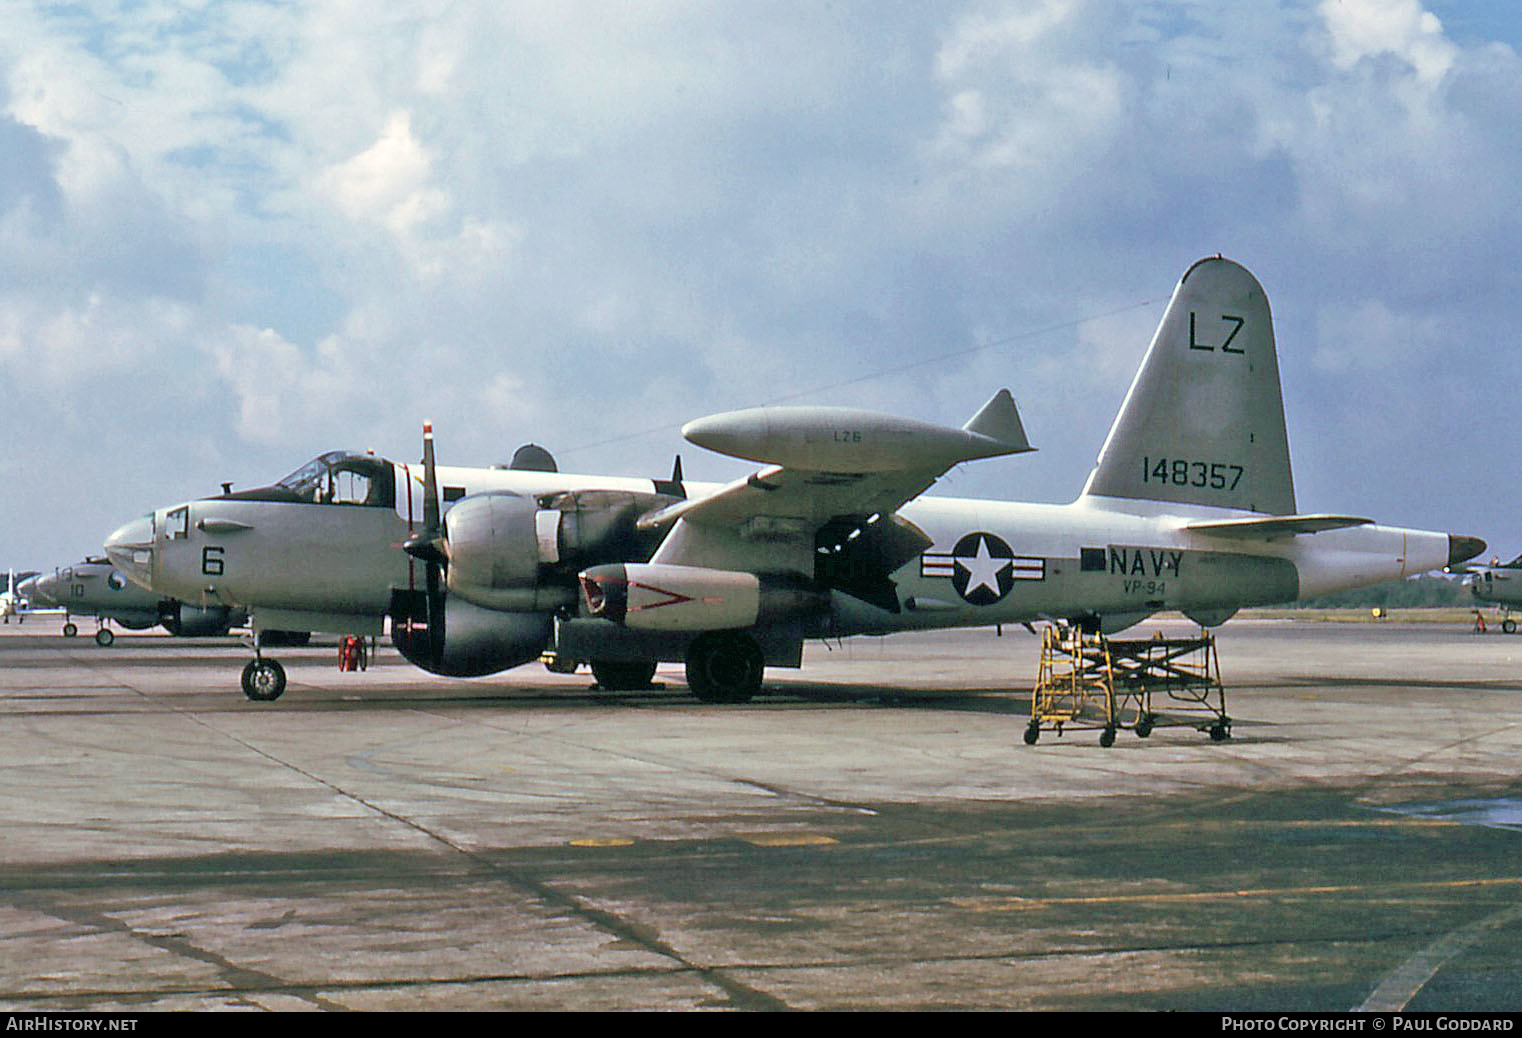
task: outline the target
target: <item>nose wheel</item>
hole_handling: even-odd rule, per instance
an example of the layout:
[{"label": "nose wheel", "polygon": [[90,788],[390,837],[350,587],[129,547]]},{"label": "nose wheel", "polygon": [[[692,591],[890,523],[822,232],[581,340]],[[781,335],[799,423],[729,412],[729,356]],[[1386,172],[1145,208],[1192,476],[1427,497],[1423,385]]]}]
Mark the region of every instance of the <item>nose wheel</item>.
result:
[{"label": "nose wheel", "polygon": [[248,662],[243,671],[241,681],[243,691],[247,699],[258,702],[269,702],[279,699],[285,690],[287,681],[284,669],[276,660],[257,658]]}]

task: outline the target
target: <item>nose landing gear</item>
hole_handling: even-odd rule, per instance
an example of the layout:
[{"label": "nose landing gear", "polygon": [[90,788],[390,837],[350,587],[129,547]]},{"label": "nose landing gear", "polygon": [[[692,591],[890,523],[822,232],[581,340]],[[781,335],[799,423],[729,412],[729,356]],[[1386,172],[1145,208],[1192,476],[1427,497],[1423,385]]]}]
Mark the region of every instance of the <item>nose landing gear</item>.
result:
[{"label": "nose landing gear", "polygon": [[285,690],[287,681],[283,666],[273,659],[265,660],[257,658],[248,662],[242,673],[241,682],[244,694],[250,701],[267,702],[278,700]]},{"label": "nose landing gear", "polygon": [[276,660],[263,658],[260,649],[261,635],[256,632],[253,639],[254,657],[244,668],[241,677],[241,687],[247,699],[257,702],[271,702],[277,700],[285,691],[287,680],[284,668]]}]

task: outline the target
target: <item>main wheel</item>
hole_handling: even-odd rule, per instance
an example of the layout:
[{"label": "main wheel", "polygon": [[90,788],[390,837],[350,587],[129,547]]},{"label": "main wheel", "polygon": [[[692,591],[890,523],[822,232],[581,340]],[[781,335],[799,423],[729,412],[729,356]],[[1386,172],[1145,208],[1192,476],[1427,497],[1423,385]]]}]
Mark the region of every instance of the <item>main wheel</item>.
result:
[{"label": "main wheel", "polygon": [[277,700],[286,689],[286,676],[282,666],[277,661],[270,659],[256,659],[249,661],[242,673],[241,683],[244,694],[250,701],[265,702]]},{"label": "main wheel", "polygon": [[685,666],[687,680],[692,691],[701,701],[709,703],[739,703],[748,701],[760,690],[765,662],[759,647],[750,636],[733,632],[711,632],[700,636],[689,646]]},{"label": "main wheel", "polygon": [[95,633],[94,639],[99,646],[104,647],[109,647],[114,643],[115,637],[113,632],[108,628],[103,627]]},{"label": "main wheel", "polygon": [[656,669],[656,661],[604,661],[592,660],[590,666],[594,677],[602,690],[640,690],[649,688]]},{"label": "main wheel", "polygon": [[67,622],[63,628],[63,636],[71,638],[77,636],[78,632],[78,626],[72,622]]}]

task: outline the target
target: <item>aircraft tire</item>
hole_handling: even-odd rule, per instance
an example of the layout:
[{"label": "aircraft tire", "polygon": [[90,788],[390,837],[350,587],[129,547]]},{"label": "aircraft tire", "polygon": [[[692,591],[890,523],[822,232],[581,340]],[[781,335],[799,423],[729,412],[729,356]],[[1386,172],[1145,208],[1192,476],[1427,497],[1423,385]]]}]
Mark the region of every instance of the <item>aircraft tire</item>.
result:
[{"label": "aircraft tire", "polygon": [[734,632],[708,632],[695,639],[688,650],[685,665],[687,680],[694,695],[704,703],[727,704],[747,702],[760,691],[764,669],[764,660],[759,646],[747,635]]},{"label": "aircraft tire", "polygon": [[77,636],[78,632],[78,628],[76,624],[69,622],[63,626],[63,636],[70,638]]},{"label": "aircraft tire", "polygon": [[115,637],[113,632],[108,628],[103,627],[95,633],[94,639],[98,646],[103,647],[109,647],[114,643]]},{"label": "aircraft tire", "polygon": [[656,661],[603,661],[593,660],[590,664],[592,672],[597,683],[602,690],[640,690],[649,689],[656,669]]},{"label": "aircraft tire", "polygon": [[283,667],[277,661],[270,659],[249,660],[242,673],[241,683],[243,691],[248,700],[258,702],[271,702],[280,698],[285,690],[287,681]]}]

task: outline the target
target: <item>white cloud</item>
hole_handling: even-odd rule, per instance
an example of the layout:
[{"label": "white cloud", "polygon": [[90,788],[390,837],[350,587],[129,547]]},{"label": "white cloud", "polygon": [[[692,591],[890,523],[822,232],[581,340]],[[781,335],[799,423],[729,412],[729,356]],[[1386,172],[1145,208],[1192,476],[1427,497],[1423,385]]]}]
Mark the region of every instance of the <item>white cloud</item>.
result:
[{"label": "white cloud", "polygon": [[[1276,305],[1286,376],[1307,423],[1343,421],[1396,377],[1427,385],[1451,359],[1449,330],[1516,324],[1522,65],[1506,45],[1455,41],[1416,0],[1234,4],[1084,0],[936,5],[432,2],[382,6],[342,0],[312,6],[234,0],[210,5],[8,5],[0,66],[0,367],[19,417],[40,429],[64,419],[67,392],[108,382],[135,405],[100,430],[157,456],[162,498],[268,465],[267,478],[327,446],[387,444],[414,454],[418,419],[454,415],[451,456],[497,460],[526,438],[554,447],[616,440],[631,429],[663,432],[578,455],[575,463],[618,470],[665,468],[684,417],[830,387],[809,397],[960,422],[1001,383],[1015,389],[1042,452],[1019,466],[1020,494],[1053,500],[1077,489],[1160,310],[1110,311],[1166,293],[1190,261],[1219,250],[1257,269]],[[1014,338],[1008,349],[972,352],[976,343]],[[1484,368],[1502,386],[1520,376]]]},{"label": "white cloud", "polygon": [[1388,54],[1408,64],[1420,82],[1429,87],[1441,80],[1453,66],[1458,57],[1458,48],[1444,37],[1441,21],[1417,0],[1322,0],[1319,8],[1332,38],[1335,64],[1343,70],[1349,69],[1365,58]]}]

